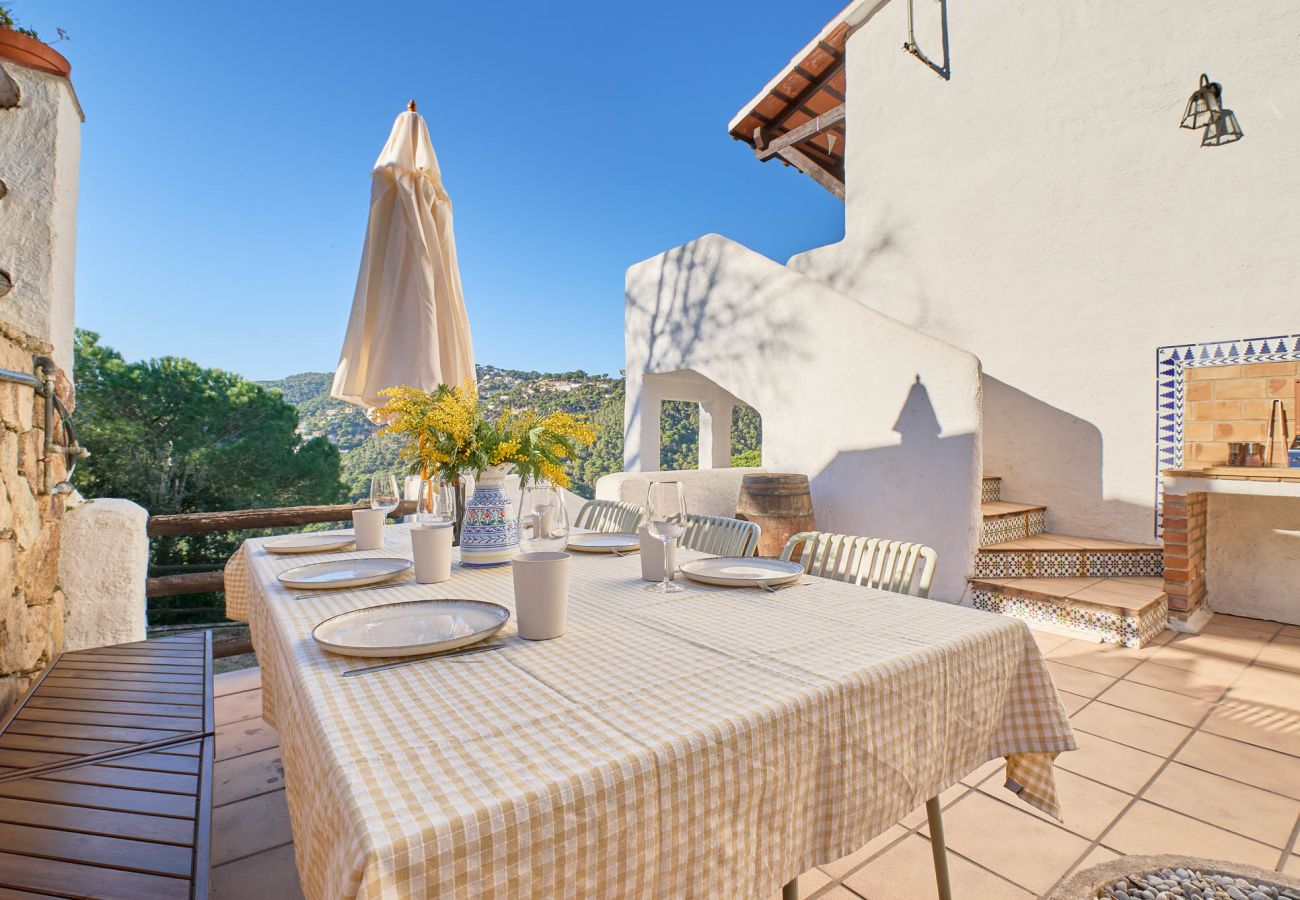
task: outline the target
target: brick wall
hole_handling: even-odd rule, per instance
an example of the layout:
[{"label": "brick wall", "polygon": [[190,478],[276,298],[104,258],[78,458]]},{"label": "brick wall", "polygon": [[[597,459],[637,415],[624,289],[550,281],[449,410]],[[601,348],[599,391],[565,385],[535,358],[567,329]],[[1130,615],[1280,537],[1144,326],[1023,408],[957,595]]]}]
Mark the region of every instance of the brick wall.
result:
[{"label": "brick wall", "polygon": [[[56,582],[63,500],[44,491],[43,453],[44,435],[44,410],[31,387],[0,381],[0,713],[4,713],[62,647],[64,600]],[[49,355],[50,347],[0,322],[0,368],[30,374],[33,354]],[[54,482],[63,478],[66,472],[60,459],[54,469]]]},{"label": "brick wall", "polygon": [[[1299,362],[1289,361],[1268,363],[1190,368],[1186,371],[1184,437],[1184,463],[1190,468],[1227,464],[1228,458],[1228,443],[1234,441],[1265,441],[1272,399],[1283,400],[1294,435],[1297,411],[1295,401]],[[1286,456],[1281,444],[1281,426],[1279,421],[1274,457],[1274,464],[1286,465]]]},{"label": "brick wall", "polygon": [[1163,510],[1164,570],[1164,589],[1168,596],[1170,610],[1186,614],[1195,610],[1204,603],[1205,593],[1207,495],[1203,492],[1185,495],[1165,495]]}]

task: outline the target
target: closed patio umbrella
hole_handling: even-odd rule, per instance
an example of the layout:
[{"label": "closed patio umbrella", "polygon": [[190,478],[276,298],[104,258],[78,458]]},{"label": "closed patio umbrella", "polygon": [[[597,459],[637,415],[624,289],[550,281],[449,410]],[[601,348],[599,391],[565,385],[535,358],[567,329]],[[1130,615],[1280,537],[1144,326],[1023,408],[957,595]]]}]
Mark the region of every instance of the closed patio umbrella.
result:
[{"label": "closed patio umbrella", "polygon": [[439,167],[425,121],[412,103],[398,117],[373,169],[369,222],[348,326],[330,396],[369,408],[382,404],[381,389],[404,385],[430,390],[441,384],[454,385],[475,377],[472,344],[456,258],[451,201],[442,183]]}]

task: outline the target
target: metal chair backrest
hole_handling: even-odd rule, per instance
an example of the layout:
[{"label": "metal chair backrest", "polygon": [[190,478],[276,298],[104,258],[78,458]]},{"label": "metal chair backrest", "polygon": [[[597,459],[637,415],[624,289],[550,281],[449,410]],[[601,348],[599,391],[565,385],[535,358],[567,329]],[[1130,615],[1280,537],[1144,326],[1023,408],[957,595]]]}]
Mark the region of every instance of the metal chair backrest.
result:
[{"label": "metal chair backrest", "polygon": [[930,547],[915,543],[822,532],[802,532],[794,535],[788,540],[781,554],[781,559],[800,563],[810,575],[927,598],[931,587],[937,562],[937,553]]},{"label": "metal chair backrest", "polygon": [[682,547],[718,556],[731,557],[754,556],[757,551],[761,529],[756,523],[728,517],[687,514],[688,524],[680,542]]},{"label": "metal chair backrest", "polygon": [[626,502],[596,499],[587,502],[580,510],[574,522],[574,527],[599,532],[608,532],[636,533],[645,518],[645,510],[642,506]]}]

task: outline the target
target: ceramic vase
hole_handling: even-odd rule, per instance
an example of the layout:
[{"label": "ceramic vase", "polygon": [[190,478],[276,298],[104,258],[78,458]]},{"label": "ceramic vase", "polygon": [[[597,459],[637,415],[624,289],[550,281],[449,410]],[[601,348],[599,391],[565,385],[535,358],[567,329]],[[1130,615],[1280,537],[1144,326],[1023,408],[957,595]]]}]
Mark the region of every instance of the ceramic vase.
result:
[{"label": "ceramic vase", "polygon": [[518,547],[518,530],[512,503],[502,484],[509,471],[508,464],[488,467],[476,481],[474,492],[466,504],[460,535],[461,564],[468,567],[488,567],[508,564],[516,554]]}]

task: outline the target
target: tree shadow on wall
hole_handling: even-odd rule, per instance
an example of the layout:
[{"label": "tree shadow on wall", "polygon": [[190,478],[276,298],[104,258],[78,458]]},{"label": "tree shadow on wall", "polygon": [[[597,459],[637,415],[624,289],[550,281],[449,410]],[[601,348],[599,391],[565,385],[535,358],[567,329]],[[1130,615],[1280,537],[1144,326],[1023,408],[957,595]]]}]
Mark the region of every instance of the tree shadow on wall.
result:
[{"label": "tree shadow on wall", "polygon": [[955,602],[961,599],[965,578],[972,572],[972,530],[977,526],[974,512],[979,490],[975,472],[976,435],[968,433],[944,436],[928,392],[918,375],[908,392],[893,428],[902,438],[898,445],[842,451],[810,479],[817,527],[821,530],[921,543],[934,547],[939,557],[933,597]]},{"label": "tree shadow on wall", "polygon": [[[770,386],[780,398],[783,370],[812,363],[814,348],[809,346],[807,328],[801,316],[777,301],[781,285],[788,277],[780,264],[715,234],[666,251],[658,277],[650,291],[642,284],[628,290],[629,312],[645,317],[646,358],[654,366],[650,374],[695,369],[700,363],[708,363],[710,380],[749,403],[743,387],[727,377],[730,373],[752,366],[756,359],[771,361]],[[624,424],[625,438],[639,428],[640,408]],[[728,264],[728,259],[743,261],[743,254],[752,254],[757,265]],[[795,402],[796,397],[781,397],[782,401]]]}]

